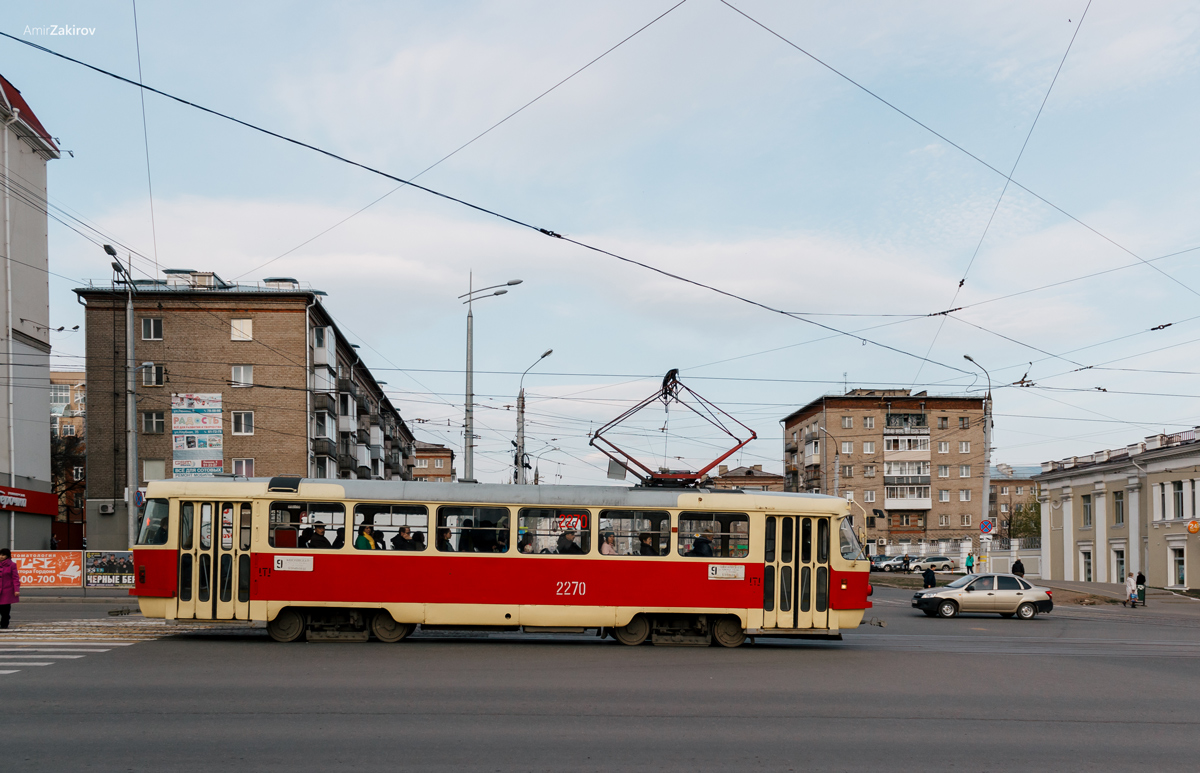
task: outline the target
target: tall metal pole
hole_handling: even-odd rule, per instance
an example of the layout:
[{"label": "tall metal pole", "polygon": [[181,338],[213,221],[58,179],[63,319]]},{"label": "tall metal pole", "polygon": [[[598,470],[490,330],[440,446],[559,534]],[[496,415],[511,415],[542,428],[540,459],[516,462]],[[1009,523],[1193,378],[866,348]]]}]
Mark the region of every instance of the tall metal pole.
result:
[{"label": "tall metal pole", "polygon": [[524,461],[525,453],[525,435],[524,430],[525,394],[523,388],[523,379],[527,373],[541,361],[552,354],[554,350],[550,349],[545,352],[523,372],[519,384],[519,392],[517,406],[516,472],[514,479],[517,484],[527,484]]},{"label": "tall metal pole", "polygon": [[125,277],[127,289],[126,320],[126,378],[127,400],[126,406],[127,420],[127,489],[126,493],[128,544],[131,549],[137,541],[135,496],[138,486],[136,420],[136,384],[135,373],[133,288],[131,270],[131,254],[129,260],[129,271]]},{"label": "tall metal pole", "polygon": [[833,443],[835,452],[834,459],[834,487],[833,496],[839,496],[840,470],[840,450],[837,439],[833,436],[823,427],[818,425],[819,429],[824,432],[829,441]]},{"label": "tall metal pole", "polygon": [[988,382],[988,390],[984,400],[983,408],[984,412],[984,447],[982,507],[981,521],[990,519],[990,467],[991,433],[992,418],[991,413],[991,386],[990,375],[985,368],[968,355],[964,355],[964,359],[970,361],[984,372]]},{"label": "tall metal pole", "polygon": [[464,433],[464,460],[465,480],[474,481],[473,462],[474,431],[473,426],[473,327],[472,298],[468,295],[467,335],[466,350],[466,383]]}]

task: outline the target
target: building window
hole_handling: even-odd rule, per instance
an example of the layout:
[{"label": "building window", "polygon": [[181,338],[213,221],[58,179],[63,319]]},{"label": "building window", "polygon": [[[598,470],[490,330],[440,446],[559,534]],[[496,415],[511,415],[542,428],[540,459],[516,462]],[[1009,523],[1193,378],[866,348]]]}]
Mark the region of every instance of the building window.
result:
[{"label": "building window", "polygon": [[314,437],[319,438],[332,438],[335,424],[333,419],[327,412],[319,411],[314,414]]},{"label": "building window", "polygon": [[950,465],[938,465],[938,478],[950,478]]},{"label": "building window", "polygon": [[866,523],[867,527],[872,529],[876,527],[876,520],[875,516],[866,516]]},{"label": "building window", "polygon": [[972,516],[969,514],[961,514],[960,517],[960,526],[966,527],[970,527],[972,524]]},{"label": "building window", "polygon": [[885,486],[885,499],[919,499],[926,500],[930,499],[931,494],[931,490],[929,486]]},{"label": "building window", "polygon": [[959,429],[970,429],[970,421],[969,417],[959,417]]},{"label": "building window", "polygon": [[1092,553],[1089,551],[1081,551],[1081,558],[1083,581],[1088,582],[1093,582],[1092,563]]},{"label": "building window", "polygon": [[959,478],[971,478],[971,465],[960,465]]},{"label": "building window", "polygon": [[322,456],[317,456],[314,460],[314,472],[313,477],[320,479],[330,478],[330,461],[328,457]]},{"label": "building window", "polygon": [[[1119,491],[1113,493],[1112,497],[1113,501],[1114,521],[1114,525],[1124,525],[1125,519],[1125,509],[1124,492]],[[1124,576],[1123,572],[1118,576]]]},{"label": "building window", "polygon": [[911,516],[908,514],[901,514],[896,516],[898,521],[897,525],[902,526],[911,526]]},{"label": "building window", "polygon": [[1019,496],[1023,495],[1023,488],[1022,486],[1018,486],[1016,487],[1015,488],[1015,495]]},{"label": "building window", "polygon": [[65,406],[70,404],[70,385],[62,384],[51,384],[50,389],[50,405],[60,405]]},{"label": "building window", "polygon": [[844,492],[844,496],[847,501],[854,501],[854,494],[852,490],[847,490]]},{"label": "building window", "polygon": [[853,478],[853,466],[841,466],[841,478]]},{"label": "building window", "polygon": [[966,502],[971,501],[971,489],[964,489],[959,491],[960,497],[960,502]]},{"label": "building window", "polygon": [[885,476],[928,476],[930,471],[930,462],[885,462],[884,467],[884,472]]},{"label": "building window", "polygon": [[232,411],[231,414],[233,428],[232,435],[254,435],[254,411]]},{"label": "building window", "polygon": [[415,467],[425,469],[423,468],[428,468],[428,459],[417,459],[416,462]]},{"label": "building window", "polygon": [[231,384],[232,387],[249,387],[253,386],[253,365],[236,365],[232,367]]},{"label": "building window", "polygon": [[252,319],[231,319],[231,340],[236,341],[248,341],[253,340],[252,329],[253,331],[253,323]]},{"label": "building window", "polygon": [[938,429],[943,430],[948,429],[948,417],[938,417],[937,426]]},{"label": "building window", "polygon": [[1081,497],[1082,513],[1082,526],[1089,529],[1092,525],[1092,499],[1091,495],[1084,495]]},{"label": "building window", "polygon": [[841,454],[853,454],[853,441],[846,441],[841,443]]},{"label": "building window", "polygon": [[233,475],[243,477],[254,477],[254,458],[236,458],[232,460],[233,468]]},{"label": "building window", "polygon": [[160,387],[164,385],[165,381],[165,366],[151,363],[146,363],[141,367],[143,380],[143,386],[151,386]]},{"label": "building window", "polygon": [[1009,487],[1005,486],[1002,486],[1000,492],[1001,495],[1008,495],[1009,493]]},{"label": "building window", "polygon": [[83,480],[85,476],[85,468],[82,466],[77,466],[73,468],[73,476],[74,480],[79,481]]},{"label": "building window", "polygon": [[876,465],[863,465],[863,476],[868,478],[872,478],[876,476]]},{"label": "building window", "polygon": [[313,328],[314,347],[319,348],[326,348],[326,328],[321,326]]},{"label": "building window", "polygon": [[863,417],[863,429],[873,429],[875,425],[875,420],[873,416]]},{"label": "building window", "polygon": [[60,429],[60,434],[63,436],[75,436],[75,425],[69,423],[67,424],[61,424]]},{"label": "building window", "polygon": [[971,446],[970,441],[959,441],[959,449],[960,453],[969,453],[971,449],[970,446]]},{"label": "building window", "polygon": [[938,525],[941,527],[949,527],[950,523],[950,516],[946,514],[941,514],[937,517],[939,518]]},{"label": "building window", "polygon": [[142,431],[146,434],[161,434],[165,432],[165,412],[157,411],[142,412]]},{"label": "building window", "polygon": [[950,490],[939,490],[939,502],[950,502]]},{"label": "building window", "polygon": [[928,437],[892,437],[890,438],[885,438],[885,451],[929,451],[930,447],[930,442]]},{"label": "building window", "polygon": [[1184,516],[1184,509],[1183,481],[1176,481],[1172,483],[1173,501],[1173,518],[1181,520]]},{"label": "building window", "polygon": [[853,418],[850,416],[842,416],[841,419],[841,427],[844,429],[853,429]]},{"label": "building window", "polygon": [[1172,568],[1172,577],[1174,581],[1173,585],[1182,586],[1186,586],[1186,577],[1185,550],[1182,548],[1171,548]]},{"label": "building window", "polygon": [[950,452],[950,445],[949,441],[938,441],[938,453],[945,454]]},{"label": "building window", "polygon": [[863,454],[875,454],[875,441],[863,441]]},{"label": "building window", "polygon": [[162,340],[163,336],[163,322],[162,318],[141,318],[142,329],[141,336],[142,340]]},{"label": "building window", "polygon": [[1009,509],[1009,505],[1005,503],[1001,503],[1000,506],[1000,512],[1003,513],[1008,513]]},{"label": "building window", "polygon": [[434,467],[438,469],[444,469],[444,459],[434,459]]},{"label": "building window", "polygon": [[166,478],[165,460],[161,459],[143,459],[143,481],[161,480]]},{"label": "building window", "polygon": [[873,490],[864,491],[863,500],[866,503],[874,503],[876,500],[876,492]]}]

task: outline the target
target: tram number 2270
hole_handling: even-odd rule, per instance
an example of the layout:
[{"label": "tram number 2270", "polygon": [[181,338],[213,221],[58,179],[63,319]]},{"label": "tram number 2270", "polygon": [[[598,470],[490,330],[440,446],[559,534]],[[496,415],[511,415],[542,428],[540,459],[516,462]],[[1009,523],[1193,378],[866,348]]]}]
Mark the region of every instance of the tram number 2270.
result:
[{"label": "tram number 2270", "polygon": [[586,595],[586,583],[577,581],[558,581],[557,586],[556,595],[561,596],[579,596]]}]

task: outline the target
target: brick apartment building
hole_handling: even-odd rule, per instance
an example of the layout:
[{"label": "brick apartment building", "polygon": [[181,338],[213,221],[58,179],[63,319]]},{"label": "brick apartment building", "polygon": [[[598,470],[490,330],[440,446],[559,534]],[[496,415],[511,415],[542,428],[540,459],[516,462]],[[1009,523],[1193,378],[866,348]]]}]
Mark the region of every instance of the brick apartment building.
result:
[{"label": "brick apartment building", "polygon": [[1035,477],[1041,473],[1041,465],[1011,465],[1002,463],[992,467],[990,478],[990,517],[996,522],[998,534],[1002,536],[1008,536],[1009,524],[1012,518],[1027,509],[1036,509],[1039,493],[1039,487]]},{"label": "brick apartment building", "polygon": [[454,467],[454,451],[444,445],[419,441],[415,441],[415,463],[412,471],[413,479],[432,482],[455,482],[456,474]]},{"label": "brick apartment building", "polygon": [[977,546],[980,522],[983,516],[984,402],[981,397],[933,396],[908,390],[854,389],[845,394],[821,396],[783,419],[785,484],[786,491],[834,494],[857,502],[855,522],[863,519],[869,552],[884,552],[884,547],[971,540]]},{"label": "brick apartment building", "polygon": [[58,498],[58,513],[52,525],[52,533],[60,549],[83,549],[86,535],[86,389],[85,374],[80,371],[50,371],[50,410],[52,491]]},{"label": "brick apartment building", "polygon": [[[166,280],[134,280],[137,487],[156,479],[216,473],[263,477],[292,473],[314,478],[410,479],[414,438],[397,411],[324,308],[324,292],[302,288],[294,278],[273,278],[250,284],[233,284],[208,271],[166,270]],[[125,320],[126,286],[115,278],[112,285],[81,287],[75,291],[86,306],[87,383],[92,387],[87,420],[87,512],[89,548],[122,549],[128,544],[124,499],[126,480]]]}]

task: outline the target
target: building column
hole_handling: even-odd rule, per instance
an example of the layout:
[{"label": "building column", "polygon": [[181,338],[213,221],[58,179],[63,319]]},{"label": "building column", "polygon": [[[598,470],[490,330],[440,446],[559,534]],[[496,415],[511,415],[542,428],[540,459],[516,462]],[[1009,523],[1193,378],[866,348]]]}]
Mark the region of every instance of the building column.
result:
[{"label": "building column", "polygon": [[1101,481],[1094,484],[1093,497],[1093,519],[1095,534],[1093,554],[1093,577],[1096,582],[1109,582],[1107,570],[1108,562],[1107,527],[1106,519],[1107,515],[1105,482]]},{"label": "building column", "polygon": [[1126,491],[1126,519],[1129,532],[1129,538],[1126,552],[1127,570],[1136,574],[1141,570],[1142,541],[1141,536],[1141,520],[1140,483],[1137,477],[1127,478]]},{"label": "building column", "polygon": [[1040,507],[1041,533],[1040,561],[1039,574],[1044,579],[1052,579],[1051,547],[1052,541],[1051,516],[1051,508],[1049,494],[1046,490],[1040,490],[1038,499]]},{"label": "building column", "polygon": [[1184,520],[1190,520],[1195,517],[1194,510],[1195,488],[1196,481],[1193,479],[1185,479],[1184,484],[1184,489],[1183,514]]},{"label": "building column", "polygon": [[1164,487],[1162,483],[1150,484],[1151,509],[1153,521],[1161,521],[1164,517],[1163,505],[1165,496]]},{"label": "building column", "polygon": [[1076,544],[1077,540],[1074,532],[1072,490],[1070,486],[1064,486],[1061,490],[1060,504],[1063,516],[1063,552],[1064,580],[1073,581],[1075,577]]}]

